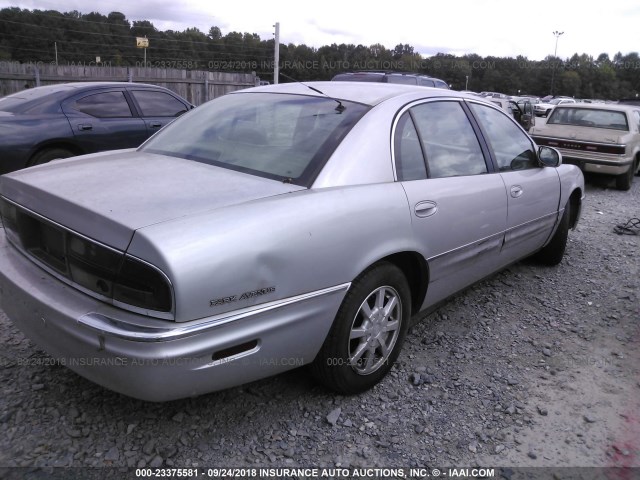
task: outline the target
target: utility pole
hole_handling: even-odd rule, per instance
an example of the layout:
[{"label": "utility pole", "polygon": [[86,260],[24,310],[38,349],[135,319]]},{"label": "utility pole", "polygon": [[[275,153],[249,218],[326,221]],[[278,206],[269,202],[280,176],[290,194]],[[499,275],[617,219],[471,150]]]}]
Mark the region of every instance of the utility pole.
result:
[{"label": "utility pole", "polygon": [[58,55],[57,46],[57,42],[54,42],[55,56],[55,63],[57,67],[58,65]]},{"label": "utility pole", "polygon": [[552,32],[556,39],[555,41],[554,60],[554,67],[552,70],[551,94],[552,95],[554,94],[554,90],[555,74],[556,64],[555,59],[557,56],[557,52],[558,40],[560,36],[564,34],[564,32],[563,32],[556,31]]},{"label": "utility pole", "polygon": [[279,81],[279,33],[280,25],[277,21],[274,26],[275,28],[274,56],[274,79],[273,83],[278,85]]}]

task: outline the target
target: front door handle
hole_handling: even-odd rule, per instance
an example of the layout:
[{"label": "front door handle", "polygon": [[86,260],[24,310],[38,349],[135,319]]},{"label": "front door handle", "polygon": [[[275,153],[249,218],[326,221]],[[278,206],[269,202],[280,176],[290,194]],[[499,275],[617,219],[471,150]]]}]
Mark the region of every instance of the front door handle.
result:
[{"label": "front door handle", "polygon": [[510,190],[510,193],[513,198],[517,198],[521,196],[523,194],[523,190],[521,186],[517,185],[513,186],[512,186]]},{"label": "front door handle", "polygon": [[150,122],[149,126],[152,128],[158,128],[162,126],[163,125],[159,122]]},{"label": "front door handle", "polygon": [[91,124],[78,124],[78,126],[79,130],[83,131],[92,130],[92,128],[93,128]]},{"label": "front door handle", "polygon": [[421,201],[415,205],[414,210],[415,215],[422,218],[427,217],[433,215],[437,212],[437,203],[432,201]]}]

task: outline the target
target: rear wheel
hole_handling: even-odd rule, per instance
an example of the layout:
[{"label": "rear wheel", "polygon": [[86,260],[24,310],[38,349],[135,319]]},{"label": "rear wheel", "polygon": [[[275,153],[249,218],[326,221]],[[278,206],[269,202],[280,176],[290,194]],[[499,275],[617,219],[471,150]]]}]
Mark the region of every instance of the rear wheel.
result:
[{"label": "rear wheel", "polygon": [[550,242],[532,257],[541,264],[552,266],[559,264],[563,259],[566,248],[570,223],[570,202],[567,202],[564,212],[556,231],[553,236]]},{"label": "rear wheel", "polygon": [[385,262],[377,265],[354,280],[339,310],[333,325],[319,353],[311,366],[311,371],[318,380],[332,390],[345,394],[353,394],[369,389],[379,382],[391,369],[399,354],[409,325],[411,303],[408,283],[403,273],[394,265]]},{"label": "rear wheel", "polygon": [[39,151],[31,157],[27,165],[29,167],[42,164],[47,163],[52,160],[59,159],[67,158],[76,155],[67,149],[54,147],[55,148],[47,148]]},{"label": "rear wheel", "polygon": [[627,172],[616,177],[616,188],[620,190],[624,190],[625,191],[631,188],[635,172],[636,165],[635,161],[634,161]]}]

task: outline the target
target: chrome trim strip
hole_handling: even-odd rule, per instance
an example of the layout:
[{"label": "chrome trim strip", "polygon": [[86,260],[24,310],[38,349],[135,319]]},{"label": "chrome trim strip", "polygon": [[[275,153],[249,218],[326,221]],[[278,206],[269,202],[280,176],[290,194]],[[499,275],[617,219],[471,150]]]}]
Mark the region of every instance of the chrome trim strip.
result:
[{"label": "chrome trim strip", "polygon": [[547,214],[527,222],[514,226],[510,227],[505,230],[505,234],[529,225],[540,222],[540,221],[548,218],[549,217],[557,216],[556,220],[560,219],[564,211],[564,207],[557,211]]},{"label": "chrome trim strip", "polygon": [[349,289],[351,282],[323,289],[255,306],[228,312],[204,319],[181,324],[177,323],[170,326],[151,327],[135,325],[96,313],[89,313],[82,316],[78,319],[79,323],[96,331],[101,335],[106,335],[121,338],[126,340],[142,342],[161,342],[175,340],[198,334],[225,324],[268,312],[296,303],[339,291]]},{"label": "chrome trim strip", "polygon": [[502,231],[477,240],[476,240],[464,245],[455,248],[438,254],[427,259],[427,262],[431,262],[442,257],[450,254],[457,251],[465,249],[471,247],[475,245],[480,245],[488,242],[496,238],[504,237],[506,231]]},{"label": "chrome trim strip", "polygon": [[564,211],[564,207],[561,210],[553,212],[527,222],[514,226],[508,228],[503,231],[458,247],[428,258],[426,262],[431,262],[454,252],[477,245],[481,245],[490,241],[497,237],[505,236],[510,233],[521,228],[541,221],[549,217],[556,216],[560,217]]}]

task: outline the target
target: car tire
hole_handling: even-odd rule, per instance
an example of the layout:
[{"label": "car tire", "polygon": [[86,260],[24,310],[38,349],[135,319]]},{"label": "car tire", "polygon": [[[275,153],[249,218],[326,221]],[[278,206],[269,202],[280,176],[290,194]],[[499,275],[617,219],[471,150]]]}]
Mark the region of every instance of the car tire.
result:
[{"label": "car tire", "polygon": [[568,202],[564,210],[561,220],[550,242],[534,255],[534,259],[539,263],[550,266],[558,265],[563,259],[568,238],[568,233],[570,225],[570,202]]},{"label": "car tire", "polygon": [[409,326],[411,302],[409,286],[405,276],[399,268],[389,262],[381,262],[365,272],[353,281],[340,307],[331,329],[311,367],[311,372],[318,381],[330,389],[343,394],[355,394],[369,389],[378,383],[391,369],[399,354]]},{"label": "car tire", "polygon": [[616,188],[620,190],[626,191],[630,189],[632,185],[635,172],[636,165],[635,161],[634,161],[627,172],[616,177]]},{"label": "car tire", "polygon": [[37,152],[37,153],[33,155],[27,164],[27,167],[44,164],[56,159],[61,159],[70,157],[75,155],[74,153],[66,149],[60,148],[47,148]]}]

